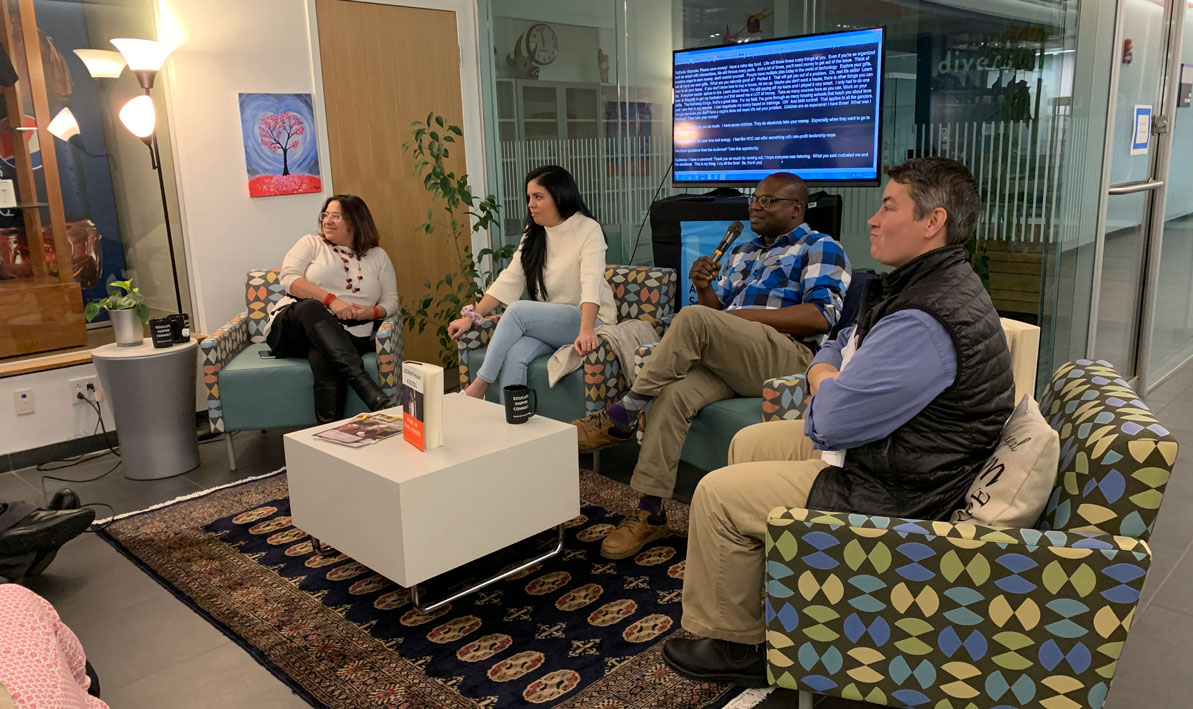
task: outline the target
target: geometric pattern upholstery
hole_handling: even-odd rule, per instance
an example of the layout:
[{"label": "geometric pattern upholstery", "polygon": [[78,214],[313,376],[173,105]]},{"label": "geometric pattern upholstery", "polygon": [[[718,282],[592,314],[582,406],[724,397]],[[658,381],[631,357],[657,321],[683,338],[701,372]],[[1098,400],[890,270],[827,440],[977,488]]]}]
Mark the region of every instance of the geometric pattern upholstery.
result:
[{"label": "geometric pattern upholstery", "polygon": [[801,373],[770,379],[765,381],[762,388],[762,415],[763,421],[793,420],[802,418],[804,409],[806,394],[805,375]]},{"label": "geometric pattern upholstery", "polygon": [[[606,265],[605,277],[611,286],[619,322],[634,319],[642,319],[651,322],[661,338],[673,316],[677,285],[675,269],[642,266]],[[585,356],[581,369],[584,383],[585,411],[589,413],[601,410],[624,395],[629,388],[616,355],[603,338],[598,337],[599,343],[596,349]],[[492,337],[501,314],[488,315],[481,326],[471,328],[458,339],[460,383],[463,389],[471,382],[472,375],[464,352],[485,348]],[[549,396],[548,392],[539,392],[539,396]],[[474,361],[483,361],[483,357],[476,357]],[[569,376],[582,376],[572,372]]]},{"label": "geometric pattern upholstery", "polygon": [[[220,372],[237,357],[243,355],[250,344],[263,344],[269,308],[286,294],[280,283],[280,269],[249,271],[246,277],[246,309],[219,328],[200,343],[204,385],[207,401],[210,427],[213,433],[224,432],[224,409],[220,394]],[[384,319],[375,334],[375,342],[379,383],[388,396],[394,397],[396,388],[396,372],[404,351],[404,339],[400,309],[394,314]],[[260,396],[269,396],[269,391],[261,391]]]},{"label": "geometric pattern upholstery", "polygon": [[768,672],[772,684],[888,706],[946,708],[987,707],[1102,708],[1136,610],[1152,555],[1147,540],[1177,453],[1177,443],[1108,363],[1079,360],[1058,368],[1040,408],[1060,437],[1061,455],[1056,489],[1038,529],[1019,529],[782,508],[770,512],[766,540],[765,608]]}]

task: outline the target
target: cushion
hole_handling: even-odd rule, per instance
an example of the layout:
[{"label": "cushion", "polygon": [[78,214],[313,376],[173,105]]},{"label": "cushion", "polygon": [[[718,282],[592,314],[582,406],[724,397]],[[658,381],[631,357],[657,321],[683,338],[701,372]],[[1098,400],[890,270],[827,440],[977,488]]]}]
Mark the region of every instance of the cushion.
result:
[{"label": "cushion", "polygon": [[965,499],[965,508],[954,512],[949,521],[1020,528],[1035,528],[1054,487],[1058,473],[1060,444],[1057,432],[1052,429],[1042,415],[1036,402],[1029,396],[1024,396],[1005,425],[997,448],[976,477]]},{"label": "cushion", "polygon": [[[218,373],[218,383],[225,429],[231,431],[288,427],[307,427],[315,424],[312,388],[313,378],[307,360],[303,358],[261,358],[260,352],[268,349],[268,345],[260,343],[249,345]],[[344,415],[348,417],[368,410],[353,391],[349,390]],[[375,380],[378,376],[376,352],[368,352],[363,357],[365,368]]]}]

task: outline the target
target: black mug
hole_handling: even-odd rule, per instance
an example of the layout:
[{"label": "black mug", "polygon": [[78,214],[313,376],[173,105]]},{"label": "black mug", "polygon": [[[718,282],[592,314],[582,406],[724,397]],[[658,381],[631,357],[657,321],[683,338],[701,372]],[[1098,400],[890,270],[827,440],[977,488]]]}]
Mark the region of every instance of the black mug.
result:
[{"label": "black mug", "polygon": [[177,344],[187,343],[190,339],[189,322],[189,316],[184,313],[167,315],[172,332],[173,342]]},{"label": "black mug", "polygon": [[504,404],[507,423],[512,424],[521,424],[526,422],[529,418],[537,413],[537,393],[526,385],[511,385],[503,388],[504,398]]},{"label": "black mug", "polygon": [[149,321],[150,332],[152,341],[155,348],[165,348],[170,347],[174,344],[174,340],[171,321],[167,316],[163,318],[156,318]]}]

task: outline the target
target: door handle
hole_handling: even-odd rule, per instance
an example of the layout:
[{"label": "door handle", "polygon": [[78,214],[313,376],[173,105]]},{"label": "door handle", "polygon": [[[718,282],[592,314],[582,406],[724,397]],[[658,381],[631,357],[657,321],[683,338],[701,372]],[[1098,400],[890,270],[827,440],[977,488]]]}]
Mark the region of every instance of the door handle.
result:
[{"label": "door handle", "polygon": [[1108,194],[1113,195],[1124,195],[1153,190],[1157,189],[1165,184],[1165,181],[1155,180],[1147,180],[1138,182],[1124,183],[1108,188]]}]

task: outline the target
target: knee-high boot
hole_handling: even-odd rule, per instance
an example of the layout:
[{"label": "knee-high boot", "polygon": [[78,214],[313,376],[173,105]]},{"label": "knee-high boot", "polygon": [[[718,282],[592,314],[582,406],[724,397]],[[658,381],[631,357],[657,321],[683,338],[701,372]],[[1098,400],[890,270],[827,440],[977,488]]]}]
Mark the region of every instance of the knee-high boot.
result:
[{"label": "knee-high boot", "polygon": [[318,382],[314,382],[314,402],[316,421],[320,423],[328,423],[338,420],[343,417],[346,394],[346,386],[343,381],[327,382]]},{"label": "knee-high boot", "polygon": [[371,411],[375,411],[392,406],[392,401],[364,369],[363,362],[346,330],[337,321],[325,320],[314,324],[310,330],[311,345],[319,348],[341,373],[347,382]]}]

